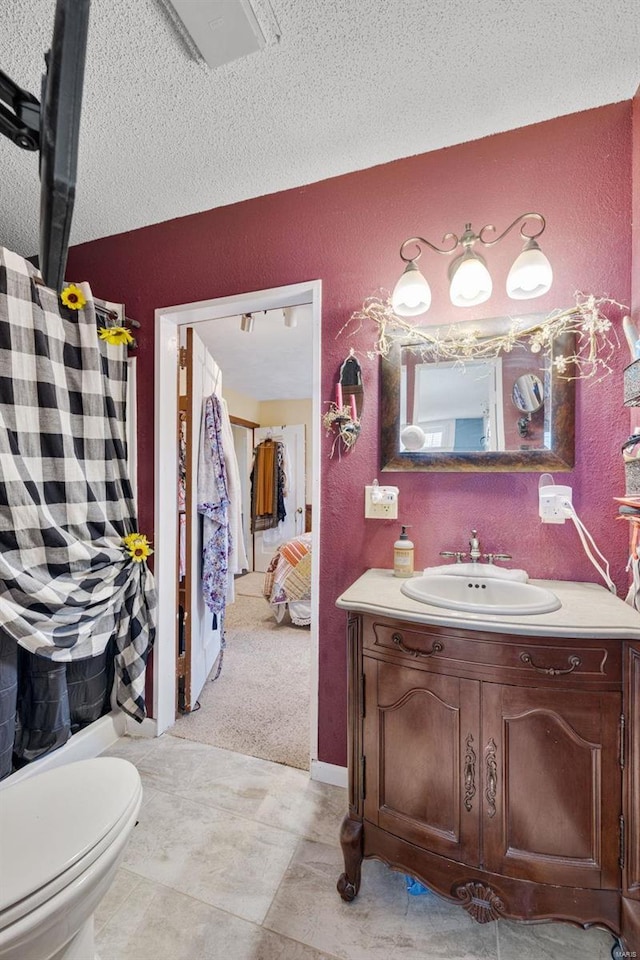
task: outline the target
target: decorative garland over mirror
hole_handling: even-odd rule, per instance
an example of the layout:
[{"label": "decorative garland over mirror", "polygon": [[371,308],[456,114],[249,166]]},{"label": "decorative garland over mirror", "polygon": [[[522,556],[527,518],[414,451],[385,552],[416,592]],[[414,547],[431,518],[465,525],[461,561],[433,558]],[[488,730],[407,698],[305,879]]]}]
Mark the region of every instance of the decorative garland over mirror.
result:
[{"label": "decorative garland over mirror", "polygon": [[[565,310],[558,310],[532,323],[530,318],[513,317],[506,331],[488,332],[485,320],[476,327],[470,323],[435,326],[420,326],[394,313],[390,297],[370,297],[365,301],[361,310],[354,312],[339,334],[356,323],[354,333],[370,322],[377,328],[373,348],[367,355],[388,358],[394,344],[401,343],[421,347],[431,360],[451,360],[463,362],[468,359],[488,358],[511,352],[516,344],[527,346],[533,353],[550,358],[555,373],[564,380],[600,380],[611,372],[610,362],[620,342],[611,320],[604,311],[614,309],[625,315],[629,309],[611,298],[577,293],[575,305]],[[565,353],[553,351],[554,341],[567,334],[574,334],[564,341],[574,343],[573,349]]]}]

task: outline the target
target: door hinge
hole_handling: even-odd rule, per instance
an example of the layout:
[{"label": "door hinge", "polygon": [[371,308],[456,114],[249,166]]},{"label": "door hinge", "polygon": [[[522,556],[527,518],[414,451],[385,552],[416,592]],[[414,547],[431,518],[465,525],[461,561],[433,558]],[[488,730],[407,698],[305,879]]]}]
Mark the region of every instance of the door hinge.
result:
[{"label": "door hinge", "polygon": [[360,787],[361,799],[364,800],[366,799],[366,757],[362,755],[360,766],[361,766]]},{"label": "door hinge", "polygon": [[619,865],[621,869],[625,867],[625,820],[622,814],[619,818],[619,839],[620,843],[619,852]]},{"label": "door hinge", "polygon": [[180,369],[185,369],[187,365],[187,347],[181,346],[178,352],[178,361]]},{"label": "door hinge", "polygon": [[620,729],[619,734],[620,738],[619,757],[619,761],[620,767],[624,769],[625,765],[625,716],[621,714],[620,719]]},{"label": "door hinge", "polygon": [[186,708],[185,681],[185,676],[178,677],[178,697],[177,695],[178,704],[177,702],[178,711],[185,712]]},{"label": "door hinge", "polygon": [[364,672],[361,676],[360,685],[360,714],[361,718],[364,718],[366,714],[365,697],[365,687],[366,681]]}]

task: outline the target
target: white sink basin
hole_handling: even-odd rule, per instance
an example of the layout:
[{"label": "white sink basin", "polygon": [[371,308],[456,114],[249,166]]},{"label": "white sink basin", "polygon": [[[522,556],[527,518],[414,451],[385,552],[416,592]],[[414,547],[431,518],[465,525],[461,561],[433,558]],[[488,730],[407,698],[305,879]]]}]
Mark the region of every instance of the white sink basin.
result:
[{"label": "white sink basin", "polygon": [[562,606],[557,596],[548,589],[531,584],[498,579],[489,577],[428,575],[407,580],[401,587],[401,592],[410,598],[436,606],[455,610],[496,615],[533,615],[555,611]]}]

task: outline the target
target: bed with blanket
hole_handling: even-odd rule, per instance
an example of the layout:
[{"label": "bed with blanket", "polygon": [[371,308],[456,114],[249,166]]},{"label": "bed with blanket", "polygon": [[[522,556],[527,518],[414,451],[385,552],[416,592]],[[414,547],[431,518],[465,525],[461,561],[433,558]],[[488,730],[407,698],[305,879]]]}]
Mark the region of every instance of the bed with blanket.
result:
[{"label": "bed with blanket", "polygon": [[277,622],[282,622],[288,609],[292,623],[302,626],[308,626],[311,621],[311,533],[305,533],[280,545],[275,552],[266,571],[263,590],[264,595],[271,605]]}]

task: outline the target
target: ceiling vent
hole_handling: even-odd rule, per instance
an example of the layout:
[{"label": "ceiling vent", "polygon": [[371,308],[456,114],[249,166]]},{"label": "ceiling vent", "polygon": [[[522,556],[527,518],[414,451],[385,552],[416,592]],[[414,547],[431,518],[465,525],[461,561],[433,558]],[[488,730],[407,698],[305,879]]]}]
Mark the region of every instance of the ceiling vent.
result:
[{"label": "ceiling vent", "polygon": [[280,31],[269,0],[159,0],[195,58],[204,61],[210,68],[214,69],[258,51],[280,39]]}]

